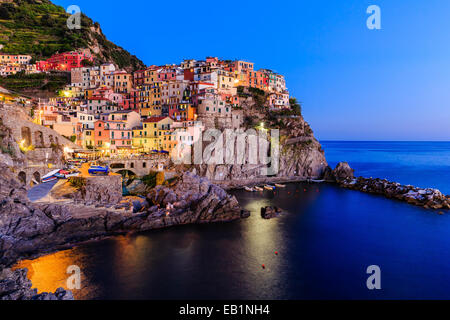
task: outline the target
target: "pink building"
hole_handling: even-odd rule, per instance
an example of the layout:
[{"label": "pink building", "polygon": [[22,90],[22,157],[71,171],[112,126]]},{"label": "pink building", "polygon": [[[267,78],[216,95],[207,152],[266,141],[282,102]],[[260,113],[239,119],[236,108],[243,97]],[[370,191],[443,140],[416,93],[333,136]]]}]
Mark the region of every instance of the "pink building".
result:
[{"label": "pink building", "polygon": [[79,68],[83,66],[82,63],[85,59],[86,60],[93,63],[94,59],[89,49],[83,49],[81,50],[55,54],[48,59],[44,61],[39,61],[36,63],[38,71],[48,71],[52,70],[67,71],[71,71],[72,68]]}]

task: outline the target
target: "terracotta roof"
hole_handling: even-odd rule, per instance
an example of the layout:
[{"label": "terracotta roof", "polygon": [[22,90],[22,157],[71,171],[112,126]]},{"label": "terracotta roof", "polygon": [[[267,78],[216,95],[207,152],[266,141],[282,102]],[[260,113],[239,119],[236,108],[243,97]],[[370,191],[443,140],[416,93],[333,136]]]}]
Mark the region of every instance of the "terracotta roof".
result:
[{"label": "terracotta roof", "polygon": [[161,116],[157,117],[152,117],[144,120],[143,122],[147,123],[151,123],[160,122],[160,121],[171,117],[165,116]]}]

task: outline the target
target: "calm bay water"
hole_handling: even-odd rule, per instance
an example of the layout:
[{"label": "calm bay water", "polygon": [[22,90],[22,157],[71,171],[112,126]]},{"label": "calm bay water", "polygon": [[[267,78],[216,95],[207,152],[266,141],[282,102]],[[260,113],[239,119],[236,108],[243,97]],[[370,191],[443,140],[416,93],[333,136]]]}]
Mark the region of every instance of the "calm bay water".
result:
[{"label": "calm bay water", "polygon": [[[450,215],[441,216],[427,210],[377,196],[341,189],[328,184],[314,185],[300,184],[288,184],[286,189],[256,194],[240,191],[234,192],[243,206],[252,211],[252,218],[232,223],[185,226],[104,240],[42,257],[33,261],[25,261],[20,265],[29,268],[31,281],[39,291],[53,291],[58,287],[65,286],[67,266],[78,265],[82,270],[82,289],[74,292],[78,299],[406,299],[450,298]],[[333,165],[346,159],[359,175],[380,177],[421,186],[434,186],[450,194],[450,143],[386,143],[324,142],[328,162]],[[377,264],[381,269],[382,291],[369,291],[366,287],[366,267]],[[266,221],[259,217],[260,208],[267,205],[276,205],[287,211],[279,218]]]}]

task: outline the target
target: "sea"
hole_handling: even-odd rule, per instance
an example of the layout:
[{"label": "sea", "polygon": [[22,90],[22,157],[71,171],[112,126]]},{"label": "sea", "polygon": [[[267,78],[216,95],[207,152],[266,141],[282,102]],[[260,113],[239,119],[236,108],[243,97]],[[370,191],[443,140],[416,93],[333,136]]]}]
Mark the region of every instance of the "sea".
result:
[{"label": "sea", "polygon": [[[237,190],[232,192],[243,206],[252,212],[249,219],[227,223],[182,226],[130,235],[126,235],[80,245],[71,249],[20,262],[18,267],[27,267],[34,287],[40,292],[54,291],[59,287],[67,287],[68,267],[79,266],[81,273],[81,288],[73,291],[77,299],[293,299],[301,300],[356,299],[450,299],[450,214],[440,215],[436,212],[379,196],[344,189],[328,184],[291,183],[284,188],[256,193]],[[440,189],[443,193],[450,194],[450,142],[379,142],[321,141],[329,164],[334,167],[339,161],[347,161],[358,176],[384,178],[406,184]],[[260,217],[261,207],[277,206],[283,209],[283,214],[276,219],[265,220]]]}]

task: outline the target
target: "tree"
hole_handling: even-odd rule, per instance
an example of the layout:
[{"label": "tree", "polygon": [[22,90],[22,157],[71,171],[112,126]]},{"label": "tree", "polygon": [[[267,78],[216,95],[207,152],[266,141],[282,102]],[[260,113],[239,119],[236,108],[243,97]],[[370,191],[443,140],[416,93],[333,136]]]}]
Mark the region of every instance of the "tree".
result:
[{"label": "tree", "polygon": [[81,61],[81,65],[84,67],[90,67],[94,66],[94,63],[93,62],[86,59],[84,59]]},{"label": "tree", "polygon": [[301,115],[302,109],[301,102],[298,102],[296,98],[294,97],[293,97],[289,99],[290,106],[292,111],[297,115]]}]

